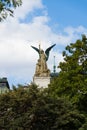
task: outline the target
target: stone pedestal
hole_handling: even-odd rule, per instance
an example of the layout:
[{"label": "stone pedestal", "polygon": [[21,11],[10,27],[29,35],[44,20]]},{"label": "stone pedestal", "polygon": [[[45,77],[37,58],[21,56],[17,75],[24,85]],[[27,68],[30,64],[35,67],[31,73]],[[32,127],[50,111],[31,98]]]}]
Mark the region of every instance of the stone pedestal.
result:
[{"label": "stone pedestal", "polygon": [[42,88],[40,87],[44,88],[48,87],[48,84],[50,84],[50,76],[48,77],[38,77],[34,76],[33,81],[37,86],[38,84],[38,87]]}]

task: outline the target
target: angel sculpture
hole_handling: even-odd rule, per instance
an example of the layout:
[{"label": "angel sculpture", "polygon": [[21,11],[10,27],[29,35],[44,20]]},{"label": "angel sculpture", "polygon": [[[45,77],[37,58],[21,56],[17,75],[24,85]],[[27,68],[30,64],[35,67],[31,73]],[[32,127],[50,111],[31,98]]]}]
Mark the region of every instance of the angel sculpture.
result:
[{"label": "angel sculpture", "polygon": [[40,48],[40,44],[39,47],[39,49],[33,46],[31,46],[32,48],[38,52],[39,56],[38,63],[36,65],[36,69],[35,76],[49,76],[50,75],[50,71],[47,66],[47,63],[46,63],[49,57],[49,54],[50,50],[57,44],[55,44],[53,45],[48,48],[47,48],[45,52]]}]

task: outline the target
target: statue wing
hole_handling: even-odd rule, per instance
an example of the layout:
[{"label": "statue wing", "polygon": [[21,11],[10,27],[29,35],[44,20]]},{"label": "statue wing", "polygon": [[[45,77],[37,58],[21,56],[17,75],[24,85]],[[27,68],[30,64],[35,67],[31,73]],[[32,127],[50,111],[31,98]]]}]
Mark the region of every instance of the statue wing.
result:
[{"label": "statue wing", "polygon": [[46,49],[45,53],[46,55],[46,61],[47,61],[49,57],[49,54],[50,50],[57,44],[55,44]]},{"label": "statue wing", "polygon": [[35,50],[40,54],[39,49],[33,46],[30,46]]}]

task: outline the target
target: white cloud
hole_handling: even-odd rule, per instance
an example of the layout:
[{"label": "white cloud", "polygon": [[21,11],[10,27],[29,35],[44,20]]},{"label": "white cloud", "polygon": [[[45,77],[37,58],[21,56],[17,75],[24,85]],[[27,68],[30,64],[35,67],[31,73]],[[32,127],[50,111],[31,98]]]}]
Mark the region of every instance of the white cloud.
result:
[{"label": "white cloud", "polygon": [[44,7],[42,3],[42,0],[25,0],[27,1],[23,0],[22,1],[23,3],[21,7],[16,9],[15,14],[16,17],[19,18],[24,19],[29,13],[34,11],[34,9],[40,9]]},{"label": "white cloud", "polygon": [[[52,29],[48,24],[50,19],[49,18],[47,15],[48,14],[41,16],[34,16],[30,22],[28,23],[21,23],[19,22],[19,18],[20,18],[24,19],[28,13],[33,12],[35,8],[40,9],[45,12],[44,6],[41,1],[42,0],[35,0],[29,1],[31,0],[26,0],[26,2],[23,0],[23,4],[22,7],[18,8],[15,13],[15,17],[13,18],[10,17],[5,21],[1,23],[0,24],[0,77],[8,77],[9,81],[14,84],[17,83],[23,83],[27,82],[27,83],[31,81],[34,74],[35,69],[35,65],[37,61],[38,57],[38,54],[29,46],[32,45],[38,47],[39,42],[41,42],[41,45],[44,50],[51,45],[55,43],[58,45],[64,45],[64,46],[71,42],[74,38],[75,39],[74,35],[78,36],[79,32],[87,32],[87,29],[81,26],[76,28],[68,27],[64,29],[64,31],[59,34],[60,33],[54,33]],[[57,66],[62,59],[63,61],[61,53],[59,52],[59,48],[55,49],[56,47],[55,45],[55,48],[51,51],[48,63],[49,68],[52,70],[53,58],[52,58],[55,54],[56,58],[56,64]],[[57,49],[57,53],[56,51]]]}]

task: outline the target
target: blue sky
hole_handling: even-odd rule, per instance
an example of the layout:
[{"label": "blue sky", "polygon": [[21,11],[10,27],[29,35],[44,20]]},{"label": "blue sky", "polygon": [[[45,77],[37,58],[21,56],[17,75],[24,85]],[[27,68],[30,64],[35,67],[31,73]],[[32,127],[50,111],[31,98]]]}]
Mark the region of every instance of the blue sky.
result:
[{"label": "blue sky", "polygon": [[50,17],[51,17],[52,22],[55,23],[59,23],[59,25],[64,27],[67,26],[71,26],[71,25],[75,27],[77,26],[84,25],[82,26],[87,26],[87,20],[86,16],[87,8],[87,0],[53,0],[55,1],[51,0],[52,1],[48,0],[44,0],[43,3],[46,5],[49,16]]},{"label": "blue sky", "polygon": [[[31,0],[23,0],[23,3],[21,7],[17,8],[14,12],[14,18],[10,17],[9,17],[4,21],[0,23],[0,62],[1,60],[0,67],[0,77],[7,77],[9,82],[10,86],[20,84],[26,84],[30,83],[33,79],[33,78],[35,71],[35,67],[38,59],[38,55],[30,46],[32,45],[36,47],[38,47],[39,43],[41,43],[41,47],[45,50],[51,45],[55,43],[56,43],[56,45],[52,50],[50,53],[49,59],[47,64],[50,70],[53,71],[53,58],[55,54],[56,60],[56,67],[60,63],[58,62],[63,61],[62,52],[67,44],[74,42],[78,39],[81,39],[81,34],[86,34],[87,36],[87,19],[86,15],[87,9],[86,4],[87,6],[87,0]],[[58,68],[57,71],[59,71]]]}]

